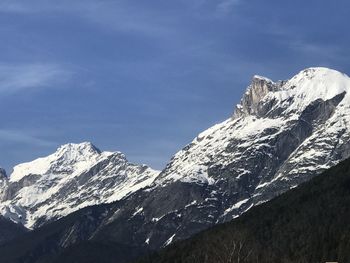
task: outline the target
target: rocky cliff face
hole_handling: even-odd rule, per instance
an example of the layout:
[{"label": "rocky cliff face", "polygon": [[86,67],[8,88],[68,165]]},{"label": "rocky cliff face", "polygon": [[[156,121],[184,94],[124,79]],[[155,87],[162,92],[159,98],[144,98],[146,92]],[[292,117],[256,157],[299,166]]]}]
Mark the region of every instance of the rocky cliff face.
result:
[{"label": "rocky cliff face", "polygon": [[267,78],[255,75],[257,76],[253,77],[251,85],[247,89],[241,100],[240,104],[236,106],[233,118],[237,118],[250,115],[254,115],[261,116],[261,102],[264,97],[270,92],[277,91],[284,82],[275,83],[271,80]]},{"label": "rocky cliff face", "polygon": [[3,179],[7,177],[5,169],[4,169],[0,167],[0,179]]},{"label": "rocky cliff face", "polygon": [[4,169],[0,167],[0,200],[4,200],[3,199],[6,194],[6,192],[8,185],[8,180],[7,175],[5,169]]},{"label": "rocky cliff face", "polygon": [[159,173],[144,165],[135,165],[128,162],[125,156],[119,152],[102,152],[89,142],[79,144],[69,144],[61,146],[55,153],[49,156],[16,166],[9,179],[3,179],[2,196],[0,207],[0,211],[2,215],[22,224],[29,228],[37,227],[49,221],[54,220],[87,206],[116,201],[143,187],[149,185]]}]

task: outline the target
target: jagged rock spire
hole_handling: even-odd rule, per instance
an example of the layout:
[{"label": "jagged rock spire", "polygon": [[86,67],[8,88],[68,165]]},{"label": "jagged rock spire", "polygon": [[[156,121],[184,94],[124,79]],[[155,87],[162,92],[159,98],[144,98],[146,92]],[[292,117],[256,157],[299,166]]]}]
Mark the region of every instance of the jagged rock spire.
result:
[{"label": "jagged rock spire", "polygon": [[246,91],[241,100],[240,104],[237,105],[234,113],[233,118],[237,118],[248,115],[258,115],[259,111],[259,105],[261,101],[270,91],[274,91],[278,89],[278,84],[269,79],[257,75],[253,77],[251,84],[248,87]]}]

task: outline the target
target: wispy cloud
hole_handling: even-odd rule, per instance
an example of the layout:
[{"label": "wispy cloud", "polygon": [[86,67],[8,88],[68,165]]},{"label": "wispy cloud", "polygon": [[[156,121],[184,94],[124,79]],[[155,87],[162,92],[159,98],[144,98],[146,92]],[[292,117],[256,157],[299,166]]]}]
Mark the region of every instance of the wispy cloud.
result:
[{"label": "wispy cloud", "polygon": [[342,60],[346,58],[343,56],[345,55],[341,54],[341,51],[337,46],[333,45],[326,45],[322,43],[317,43],[309,42],[305,40],[301,39],[297,39],[289,42],[289,47],[294,50],[298,52],[300,52],[306,55],[309,55],[325,59],[327,60],[332,59]]},{"label": "wispy cloud", "polygon": [[0,3],[0,12],[11,13],[32,14],[57,12],[71,15],[83,19],[88,22],[102,27],[107,29],[128,32],[128,33],[133,32],[153,36],[168,35],[170,28],[165,26],[163,21],[158,21],[159,17],[154,16],[143,9],[140,10],[132,5],[123,3],[123,1],[97,1],[93,0],[77,1],[64,0],[54,3],[50,1],[40,0],[34,0],[30,2],[22,0],[11,0]]},{"label": "wispy cloud", "polygon": [[[20,13],[24,14],[25,13],[29,14],[32,13],[36,13],[46,11],[60,10],[62,11],[66,9],[68,10],[69,5],[64,5],[67,4],[64,0],[58,2],[54,2],[45,0],[34,0],[29,3],[28,1],[22,0],[2,0],[0,3],[0,12],[5,13]],[[70,3],[73,5],[74,7],[74,3]]]},{"label": "wispy cloud", "polygon": [[0,64],[0,93],[4,94],[15,93],[19,91],[37,89],[57,86],[57,84],[62,83],[62,81],[69,79],[72,73],[61,66],[54,64],[31,63],[29,64]]},{"label": "wispy cloud", "polygon": [[28,9],[23,6],[20,2],[10,1],[2,1],[0,4],[0,12],[11,12],[20,13],[27,12]]},{"label": "wispy cloud", "polygon": [[7,129],[0,129],[0,141],[20,143],[44,147],[52,146],[56,145],[56,143],[45,139],[40,138],[36,136],[31,135],[22,131]]},{"label": "wispy cloud", "polygon": [[217,12],[220,14],[225,14],[223,15],[229,14],[236,5],[239,4],[240,0],[222,0],[217,6]]},{"label": "wispy cloud", "polygon": [[[79,18],[88,23],[99,26],[107,30],[113,30],[122,32],[133,33],[159,38],[165,39],[169,38],[173,41],[180,37],[174,37],[174,35],[179,35],[181,30],[186,31],[186,27],[181,26],[181,15],[174,17],[172,12],[168,13],[162,12],[156,8],[146,8],[142,5],[128,1],[123,0],[117,1],[106,0],[102,1],[90,0],[79,1],[65,0],[61,0],[56,2],[44,0],[35,0],[31,1],[21,0],[14,0],[6,1],[0,3],[0,12],[28,14],[57,13],[61,13]],[[218,18],[230,14],[236,5],[240,4],[241,0],[195,0],[191,1],[186,1],[187,8],[205,14],[200,17],[204,17],[213,18]]]},{"label": "wispy cloud", "polygon": [[313,41],[302,31],[293,27],[277,25],[273,24],[275,25],[268,27],[268,31],[267,34],[275,38],[278,42],[282,43],[285,47],[305,57],[309,57],[316,58],[319,60],[330,61],[334,60],[341,61],[347,61],[348,57],[344,54],[342,52],[341,48],[333,43],[326,43],[319,41]]}]

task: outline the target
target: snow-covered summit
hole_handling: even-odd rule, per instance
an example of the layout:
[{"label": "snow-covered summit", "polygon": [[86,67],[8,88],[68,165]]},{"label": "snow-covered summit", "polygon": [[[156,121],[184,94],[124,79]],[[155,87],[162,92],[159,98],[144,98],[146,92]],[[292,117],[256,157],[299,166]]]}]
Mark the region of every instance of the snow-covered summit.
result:
[{"label": "snow-covered summit", "polygon": [[295,84],[311,80],[324,83],[328,83],[333,82],[333,84],[337,83],[338,85],[342,85],[344,80],[348,82],[349,78],[345,73],[342,73],[336,70],[324,67],[311,67],[301,71],[289,80],[289,82],[291,82]]},{"label": "snow-covered summit", "polygon": [[350,102],[350,93],[348,92],[350,88],[350,79],[347,75],[332,69],[321,67],[315,67],[306,69],[302,71],[287,81],[279,81],[275,82],[267,78],[258,76],[254,76],[252,82],[248,87],[240,103],[236,107],[233,118],[239,118],[243,116],[252,115],[259,117],[263,117],[268,114],[278,116],[282,111],[286,114],[294,114],[297,112],[301,112],[312,102],[320,99],[326,101],[344,92],[349,94],[344,101]]},{"label": "snow-covered summit", "polygon": [[59,218],[86,206],[116,201],[152,183],[158,172],[144,165],[137,165],[128,162],[124,154],[120,152],[102,152],[89,141],[77,144],[71,143],[60,146],[53,154],[30,162],[17,165],[12,173],[8,182],[4,182],[4,186],[0,193],[0,213],[31,228],[41,224],[48,220]]},{"label": "snow-covered summit", "polygon": [[73,154],[80,155],[85,155],[96,154],[100,154],[101,152],[97,147],[90,142],[83,142],[81,143],[68,143],[63,145],[58,148],[56,153],[54,154],[61,155]]},{"label": "snow-covered summit", "polygon": [[26,163],[20,164],[14,167],[12,174],[10,176],[10,182],[20,181],[24,177],[28,175],[39,174],[44,174],[48,172],[55,174],[66,174],[72,172],[79,172],[89,167],[94,163],[104,158],[107,158],[111,153],[106,153],[102,152],[90,142],[85,142],[77,144],[70,143],[60,146],[56,151],[56,152],[46,157],[36,159],[36,160]]},{"label": "snow-covered summit", "polygon": [[223,216],[230,214],[235,216],[253,205],[267,200],[279,193],[297,185],[314,175],[348,157],[350,150],[350,79],[347,75],[331,69],[323,68],[310,68],[300,72],[289,80],[275,82],[263,77],[254,77],[236,110],[233,117],[204,131],[173,157],[171,161],[158,177],[155,182],[161,185],[168,185],[176,181],[207,185],[213,188],[218,187],[214,192],[224,194],[235,193],[235,197],[227,196],[228,203],[232,202],[231,206],[227,207]]},{"label": "snow-covered summit", "polygon": [[266,77],[259,75],[254,75],[252,79],[254,80],[252,81],[257,80],[268,82],[274,83],[275,82],[270,79]]},{"label": "snow-covered summit", "polygon": [[286,82],[280,89],[275,92],[270,93],[264,99],[267,101],[276,100],[276,106],[287,108],[287,112],[301,112],[312,102],[320,99],[324,101],[327,101],[344,92],[348,94],[343,102],[350,102],[349,98],[350,84],[350,79],[347,75],[331,69],[318,67],[320,68],[309,68],[302,71]]}]

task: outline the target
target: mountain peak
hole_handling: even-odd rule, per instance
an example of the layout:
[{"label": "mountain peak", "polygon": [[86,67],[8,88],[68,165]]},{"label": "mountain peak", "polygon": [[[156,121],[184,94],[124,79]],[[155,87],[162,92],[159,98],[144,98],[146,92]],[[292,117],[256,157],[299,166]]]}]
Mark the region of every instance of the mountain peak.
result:
[{"label": "mountain peak", "polygon": [[[350,78],[345,74],[332,69],[320,67],[315,67],[303,70],[289,80],[276,92],[272,94],[269,94],[268,100],[274,100],[279,107],[287,107],[286,113],[291,112],[302,112],[311,103],[320,100],[327,101],[341,94],[345,94],[349,93],[350,85]],[[343,100],[350,103],[350,96],[345,96]]]},{"label": "mountain peak", "polygon": [[266,77],[258,75],[254,75],[252,79],[253,79],[253,83],[255,81],[259,81],[270,82],[272,83],[275,82],[270,79]]},{"label": "mountain peak", "polygon": [[331,69],[323,67],[311,67],[313,68],[308,68],[303,70],[289,80],[289,82],[295,85],[296,84],[301,84],[305,82],[312,82],[318,85],[321,84],[324,84],[320,87],[324,86],[328,87],[328,89],[335,86],[343,86],[344,83],[348,85],[350,79],[347,75],[336,70]]},{"label": "mountain peak", "polygon": [[248,115],[253,115],[257,114],[259,103],[269,92],[274,91],[278,89],[278,85],[268,78],[257,75],[253,76],[251,84],[248,87],[246,91],[241,100],[240,104],[237,105],[234,114],[234,118],[243,116]]},{"label": "mountain peak", "polygon": [[75,170],[80,170],[84,169],[97,161],[98,160],[112,154],[113,153],[107,153],[102,152],[90,142],[85,142],[81,143],[69,143],[61,146],[57,149],[55,153],[45,157],[39,158],[31,162],[25,163],[15,166],[13,172],[10,177],[10,181],[19,181],[24,177],[28,175],[38,174],[40,175],[49,173],[52,174],[63,174],[68,173]]},{"label": "mountain peak", "polygon": [[113,202],[151,184],[159,172],[152,169],[147,166],[130,163],[122,152],[102,152],[90,142],[82,143],[70,143],[62,145],[52,154],[27,163],[20,164],[15,167],[9,179],[5,181],[6,187],[1,187],[2,180],[0,176],[0,202],[3,198],[7,202],[0,204],[0,213],[13,220],[24,224],[31,229],[51,219],[56,219],[81,208],[91,205]]},{"label": "mountain peak", "polygon": [[325,67],[309,67],[299,72],[295,77],[302,76],[310,78],[316,77],[317,76],[324,77],[328,75],[334,75],[334,74],[346,76],[346,74],[345,74],[333,69]]},{"label": "mountain peak", "polygon": [[62,154],[70,152],[70,153],[75,152],[79,153],[80,154],[88,153],[93,154],[101,154],[101,151],[94,145],[90,142],[84,142],[80,143],[68,143],[61,146],[57,149],[56,153],[58,154]]},{"label": "mountain peak", "polygon": [[251,83],[248,87],[240,103],[236,107],[233,118],[237,118],[249,115],[254,115],[261,117],[274,108],[280,108],[280,112],[285,111],[285,113],[292,112],[300,112],[311,103],[319,99],[324,101],[329,100],[344,92],[347,93],[350,88],[350,78],[345,74],[335,70],[323,67],[311,67],[303,70],[287,81],[283,81],[275,82],[267,78],[256,75],[253,78]]}]

